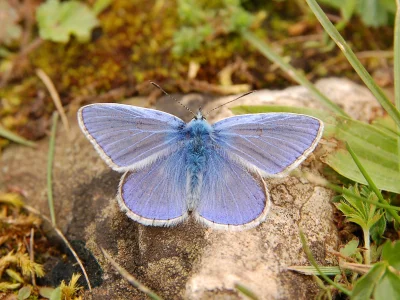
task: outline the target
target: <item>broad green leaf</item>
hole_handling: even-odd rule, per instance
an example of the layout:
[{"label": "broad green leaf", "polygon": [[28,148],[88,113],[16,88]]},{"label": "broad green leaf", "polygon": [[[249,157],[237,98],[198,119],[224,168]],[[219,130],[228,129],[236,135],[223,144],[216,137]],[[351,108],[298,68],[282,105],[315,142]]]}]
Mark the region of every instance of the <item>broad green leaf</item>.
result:
[{"label": "broad green leaf", "polygon": [[[337,116],[335,125],[331,126],[335,138],[342,141],[347,141],[378,188],[377,189],[400,193],[400,173],[398,169],[399,161],[397,154],[397,141],[395,135],[381,129],[375,126],[358,121]],[[350,155],[346,150],[340,150],[330,154],[324,158],[324,162],[326,163],[341,175],[352,180],[360,183],[367,184],[367,182]]]},{"label": "broad green leaf", "polygon": [[[400,193],[400,174],[399,172],[381,164],[378,158],[374,160],[372,158],[368,159],[360,158],[360,161],[368,172],[379,189],[397,193]],[[342,150],[328,156],[323,160],[337,172],[343,176],[357,182],[364,184],[368,184],[360,172],[349,153]]]},{"label": "broad green leaf", "polygon": [[96,1],[93,6],[93,10],[96,15],[100,14],[103,11],[111,5],[112,1],[113,0],[96,0]]},{"label": "broad green leaf", "polygon": [[356,283],[352,291],[350,299],[353,300],[370,300],[371,296],[376,285],[380,281],[386,270],[386,264],[382,263],[377,263],[371,268],[369,272],[360,278]]},{"label": "broad green leaf", "polygon": [[374,292],[374,299],[400,299],[400,277],[389,270],[387,270],[385,274],[378,284],[377,285]]},{"label": "broad green leaf", "polygon": [[60,287],[57,287],[51,294],[51,296],[49,300],[61,300],[62,298],[62,292]]},{"label": "broad green leaf", "polygon": [[20,300],[24,300],[28,298],[31,294],[31,288],[29,286],[25,286],[21,288],[18,293],[17,299]]},{"label": "broad green leaf", "polygon": [[[319,2],[339,10],[341,11],[344,18],[348,17],[344,13],[344,10],[348,9],[345,13],[350,13],[350,9],[355,9],[365,25],[375,27],[384,25],[388,25],[389,17],[389,13],[395,13],[396,6],[395,5],[395,0],[356,0],[358,1],[350,0],[319,0]],[[354,2],[354,8],[351,7],[349,2]]]},{"label": "broad green leaf", "polygon": [[394,14],[396,13],[396,4],[395,0],[381,0],[380,2],[383,7],[385,7],[386,10],[391,13]]},{"label": "broad green leaf", "polygon": [[90,38],[92,29],[99,24],[94,12],[85,4],[74,0],[61,2],[57,0],[48,0],[48,1],[40,5],[37,10],[37,15],[36,15],[38,23],[40,37],[44,39],[56,42],[66,43],[70,40],[70,35],[75,35],[79,41],[84,42],[88,41]]},{"label": "broad green leaf", "polygon": [[384,245],[382,251],[382,260],[388,261],[389,265],[390,265],[398,270],[400,270],[400,239],[395,242],[387,241]]},{"label": "broad green leaf", "polygon": [[355,11],[358,0],[348,0],[343,2],[344,5],[340,8],[342,16],[344,19],[345,23],[348,23],[350,20]]},{"label": "broad green leaf", "polygon": [[364,24],[371,26],[376,27],[388,24],[388,17],[389,17],[387,9],[381,4],[381,0],[359,0],[357,9],[360,16]]}]

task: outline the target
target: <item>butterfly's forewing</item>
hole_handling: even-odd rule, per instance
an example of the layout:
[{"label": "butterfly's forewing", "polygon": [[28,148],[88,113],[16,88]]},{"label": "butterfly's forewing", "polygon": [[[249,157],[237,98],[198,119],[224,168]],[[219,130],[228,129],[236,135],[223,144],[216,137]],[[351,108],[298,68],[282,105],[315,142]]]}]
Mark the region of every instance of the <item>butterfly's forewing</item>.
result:
[{"label": "butterfly's forewing", "polygon": [[260,174],[250,172],[241,165],[230,159],[221,152],[213,152],[208,159],[207,167],[203,176],[199,202],[194,212],[195,217],[201,222],[213,228],[233,230],[241,230],[254,227],[264,220],[269,210],[270,202],[269,195],[264,182]]},{"label": "butterfly's forewing", "polygon": [[215,142],[229,153],[235,158],[249,167],[255,167],[262,171],[262,176],[269,176],[273,175],[278,176],[282,175],[299,165],[315,148],[322,135],[323,129],[323,123],[319,120],[309,116],[286,113],[270,113],[266,114],[242,115],[225,119],[218,122],[213,125]]},{"label": "butterfly's forewing", "polygon": [[120,206],[127,214],[131,218],[145,225],[164,226],[168,226],[176,224],[184,220],[187,216],[186,189],[186,171],[184,150],[180,150],[167,157],[156,160],[153,164],[147,166],[139,170],[127,172],[121,179],[118,197]]},{"label": "butterfly's forewing", "polygon": [[78,113],[78,119],[81,128],[91,142],[104,160],[115,170],[120,171],[126,171],[149,164],[161,156],[166,156],[178,149],[181,138],[180,133],[185,124],[182,120],[172,115],[155,110],[136,107],[128,105],[118,104],[93,104],[82,107]]}]

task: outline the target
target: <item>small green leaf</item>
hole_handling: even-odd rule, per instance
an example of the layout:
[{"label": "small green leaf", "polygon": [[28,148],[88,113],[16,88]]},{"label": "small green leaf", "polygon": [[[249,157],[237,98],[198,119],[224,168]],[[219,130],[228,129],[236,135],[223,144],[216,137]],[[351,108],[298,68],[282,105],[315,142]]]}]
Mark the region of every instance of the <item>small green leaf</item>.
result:
[{"label": "small green leaf", "polygon": [[109,7],[112,2],[112,0],[96,0],[96,1],[93,6],[93,10],[96,15],[100,14],[103,11],[107,8]]},{"label": "small green leaf", "polygon": [[8,276],[9,276],[16,281],[22,283],[24,283],[24,281],[20,274],[14,270],[12,269],[7,269],[6,272]]},{"label": "small green leaf", "polygon": [[386,228],[386,218],[382,217],[380,217],[378,221],[371,227],[370,232],[371,237],[374,242],[379,242],[382,240],[384,232],[385,232]]},{"label": "small green leaf", "polygon": [[52,294],[53,293],[55,289],[50,287],[42,287],[39,289],[39,293],[42,297],[50,299]]},{"label": "small green leaf", "polygon": [[340,249],[340,253],[345,256],[350,257],[356,254],[358,251],[359,240],[357,239],[352,239],[354,240],[349,241],[344,247]]},{"label": "small green leaf", "polygon": [[31,288],[29,286],[25,286],[21,288],[18,293],[17,299],[20,300],[24,300],[28,298],[31,294]]},{"label": "small green leaf", "polygon": [[372,244],[371,247],[371,262],[377,262],[380,258],[382,253],[382,249],[384,245],[377,246],[377,244]]},{"label": "small green leaf", "polygon": [[400,299],[400,277],[389,270],[387,270],[385,274],[378,284],[377,285],[374,292],[374,299]]},{"label": "small green leaf", "polygon": [[400,241],[398,240],[395,242],[387,241],[384,245],[382,251],[382,260],[384,260],[388,262],[390,266],[394,267],[398,270],[400,270]]},{"label": "small green leaf", "polygon": [[370,299],[373,292],[375,285],[380,281],[386,270],[386,263],[377,263],[371,268],[369,272],[361,277],[355,284],[351,294],[351,300],[365,300]]},{"label": "small green leaf", "polygon": [[62,292],[60,287],[57,287],[51,294],[51,296],[49,300],[62,300]]},{"label": "small green leaf", "polygon": [[70,35],[75,35],[79,41],[84,42],[89,41],[92,29],[98,25],[98,21],[94,12],[86,5],[80,2],[74,0],[62,2],[61,3],[57,0],[48,0],[48,1],[40,5],[37,10],[37,15],[36,15],[39,27],[39,35],[44,39],[56,42],[66,43],[70,40]]}]

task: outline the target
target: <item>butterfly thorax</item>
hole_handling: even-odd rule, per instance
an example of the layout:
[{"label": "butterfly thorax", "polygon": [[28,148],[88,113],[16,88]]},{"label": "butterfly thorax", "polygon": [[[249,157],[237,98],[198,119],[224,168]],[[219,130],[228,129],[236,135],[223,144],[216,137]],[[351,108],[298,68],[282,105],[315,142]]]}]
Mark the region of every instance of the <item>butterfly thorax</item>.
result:
[{"label": "butterfly thorax", "polygon": [[203,172],[206,168],[207,162],[209,155],[212,132],[213,130],[209,123],[203,118],[196,118],[186,125],[186,139],[187,155],[186,159],[187,173],[187,188],[188,198],[193,200],[189,202],[190,206],[196,205],[192,202],[197,200],[199,196],[200,185],[202,180]]}]

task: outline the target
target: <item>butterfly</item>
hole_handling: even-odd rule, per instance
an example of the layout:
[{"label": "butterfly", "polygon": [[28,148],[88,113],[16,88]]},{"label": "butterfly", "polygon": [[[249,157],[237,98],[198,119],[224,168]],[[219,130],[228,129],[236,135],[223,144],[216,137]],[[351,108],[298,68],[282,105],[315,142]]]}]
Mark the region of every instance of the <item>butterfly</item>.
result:
[{"label": "butterfly", "polygon": [[314,149],[322,136],[323,124],[320,120],[310,116],[288,113],[267,113],[240,115],[227,118],[210,125],[200,109],[188,124],[173,115],[157,110],[121,104],[105,103],[83,106],[78,112],[78,120],[81,129],[105,162],[114,170],[123,173],[119,186],[117,199],[122,210],[132,219],[144,225],[163,226],[172,226],[182,222],[190,215],[202,223],[215,229],[240,230],[254,227],[264,221],[268,213],[270,205],[270,198],[264,178],[284,176],[299,165]]}]

